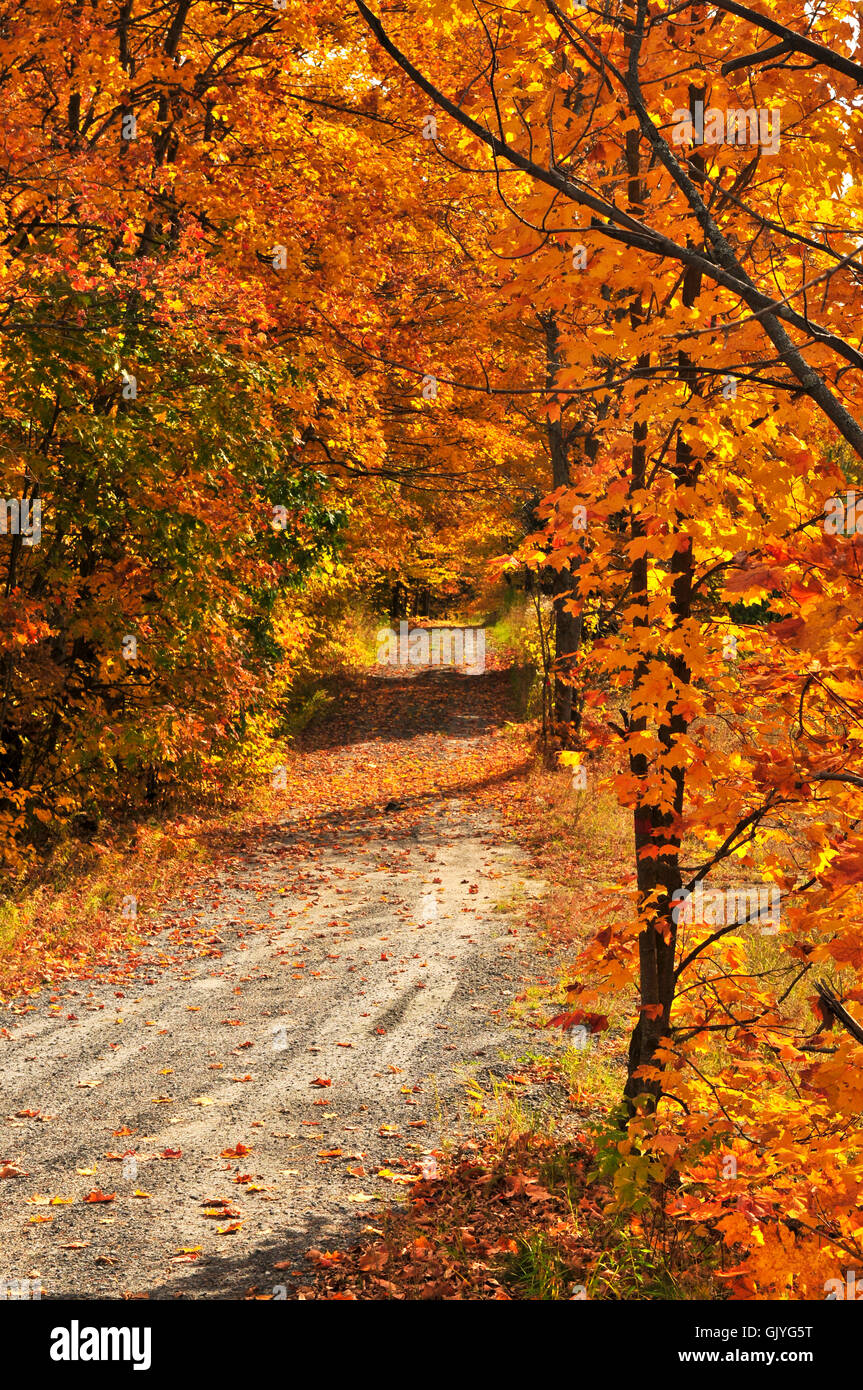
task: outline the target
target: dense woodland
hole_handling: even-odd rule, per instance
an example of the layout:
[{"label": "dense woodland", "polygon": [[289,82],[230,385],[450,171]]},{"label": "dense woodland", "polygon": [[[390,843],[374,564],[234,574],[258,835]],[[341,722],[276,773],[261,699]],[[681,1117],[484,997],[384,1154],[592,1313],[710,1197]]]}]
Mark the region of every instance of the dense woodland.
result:
[{"label": "dense woodland", "polygon": [[[677,1217],[745,1251],[735,1288],[748,1297],[823,1297],[824,1282],[862,1259],[863,998],[863,259],[860,7],[852,0],[626,0],[321,4],[316,0],[28,0],[0,5],[2,372],[0,467],[6,501],[0,646],[0,851],[9,894],[66,837],[269,776],[292,702],[359,612],[384,624],[407,617],[481,621],[487,595],[523,594],[541,614],[542,758],[589,774],[627,813],[626,866],[574,961],[563,1027],[603,1030],[609,998],[627,1000],[630,1063],[603,1174],[630,1208],[660,1181]],[[765,932],[757,890],[767,887],[782,905]]]}]

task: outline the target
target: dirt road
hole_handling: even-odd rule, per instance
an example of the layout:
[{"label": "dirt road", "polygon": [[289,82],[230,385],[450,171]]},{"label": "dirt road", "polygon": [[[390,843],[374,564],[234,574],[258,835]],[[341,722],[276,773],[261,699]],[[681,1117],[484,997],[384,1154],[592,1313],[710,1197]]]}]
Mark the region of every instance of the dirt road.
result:
[{"label": "dirt road", "polygon": [[[523,927],[525,901],[539,892],[519,851],[501,833],[494,811],[462,795],[411,798],[409,786],[399,803],[313,817],[287,805],[283,818],[226,843],[219,871],[175,903],[126,978],[67,981],[56,991],[13,1005],[0,1022],[0,1163],[21,1171],[0,1181],[0,1278],[31,1280],[47,1298],[147,1296],[161,1298],[297,1297],[309,1275],[305,1251],[345,1244],[404,1193],[440,1143],[470,1132],[472,1122],[464,1081],[475,1069],[504,1076],[532,1038],[514,1022],[508,1007],[536,971],[535,949]],[[453,761],[493,737],[507,699],[500,672],[472,680],[441,673],[379,684],[357,707],[348,734],[341,718],[309,736],[300,755],[314,774],[359,772],[409,749],[412,757]]]}]

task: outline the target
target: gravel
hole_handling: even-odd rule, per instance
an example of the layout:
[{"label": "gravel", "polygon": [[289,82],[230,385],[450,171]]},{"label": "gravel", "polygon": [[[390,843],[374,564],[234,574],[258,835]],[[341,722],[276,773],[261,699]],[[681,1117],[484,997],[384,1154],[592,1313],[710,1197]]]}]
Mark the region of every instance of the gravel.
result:
[{"label": "gravel", "polygon": [[[293,1297],[309,1275],[306,1250],[344,1247],[404,1194],[434,1148],[474,1132],[464,1078],[529,1050],[531,1033],[514,1022],[508,1006],[532,976],[535,947],[505,904],[537,893],[522,853],[504,839],[490,811],[447,799],[431,807],[396,809],[296,833],[289,824],[262,826],[208,879],[171,905],[131,972],[111,979],[66,981],[61,990],[12,1004],[0,1034],[0,1074],[5,1118],[0,1126],[0,1159],[24,1171],[0,1182],[0,1277],[32,1280],[48,1299]],[[112,1202],[82,1200],[93,1190],[115,1195]]]}]

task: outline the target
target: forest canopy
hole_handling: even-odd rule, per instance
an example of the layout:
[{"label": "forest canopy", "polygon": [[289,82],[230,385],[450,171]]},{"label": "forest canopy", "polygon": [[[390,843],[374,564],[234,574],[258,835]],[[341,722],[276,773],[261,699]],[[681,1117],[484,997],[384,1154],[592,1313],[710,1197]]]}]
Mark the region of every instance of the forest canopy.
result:
[{"label": "forest canopy", "polygon": [[637,1202],[650,1183],[673,1181],[673,1211],[750,1250],[733,1277],[746,1296],[784,1297],[792,1264],[799,1297],[816,1296],[841,1263],[863,1258],[860,1027],[863,998],[863,344],[860,7],[850,0],[783,0],[766,5],[696,0],[437,0],[433,3],[26,0],[0,7],[2,366],[0,445],[3,592],[0,637],[0,856],[10,882],[82,817],[132,814],[181,788],[211,791],[231,775],[267,776],[269,751],[326,606],[361,599],[399,614],[399,590],[456,598],[503,578],[538,587],[553,604],[551,750],[567,764],[592,758],[631,826],[628,868],[576,958],[565,1028],[600,1019],[608,997],[625,995],[632,1021],[625,1094],[604,1163],[621,1202]]}]

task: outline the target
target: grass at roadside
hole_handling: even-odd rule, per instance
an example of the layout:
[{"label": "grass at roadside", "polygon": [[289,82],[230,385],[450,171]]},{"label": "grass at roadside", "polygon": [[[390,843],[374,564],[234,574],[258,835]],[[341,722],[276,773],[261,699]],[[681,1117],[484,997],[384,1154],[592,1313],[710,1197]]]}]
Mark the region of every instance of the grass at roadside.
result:
[{"label": "grass at roadside", "polygon": [[116,969],[123,953],[139,951],[163,906],[200,878],[220,858],[227,834],[238,834],[255,820],[269,796],[269,788],[249,787],[242,805],[108,829],[88,844],[70,838],[57,846],[50,858],[14,885],[0,907],[0,1000],[23,996],[71,975],[86,975]]},{"label": "grass at roadside", "polygon": [[310,1251],[316,1270],[314,1283],[304,1291],[306,1297],[360,1300],[568,1300],[697,1299],[717,1296],[709,1272],[714,1250],[709,1240],[683,1242],[678,1231],[648,1217],[622,1218],[607,1214],[608,1189],[592,1180],[597,1148],[589,1135],[575,1131],[567,1141],[535,1133],[511,1135],[507,1145],[492,1136],[483,1144],[466,1144],[448,1159],[437,1177],[416,1182],[407,1205],[372,1215],[361,1242],[348,1251]]}]

